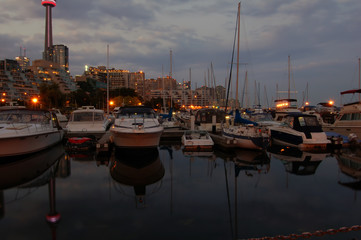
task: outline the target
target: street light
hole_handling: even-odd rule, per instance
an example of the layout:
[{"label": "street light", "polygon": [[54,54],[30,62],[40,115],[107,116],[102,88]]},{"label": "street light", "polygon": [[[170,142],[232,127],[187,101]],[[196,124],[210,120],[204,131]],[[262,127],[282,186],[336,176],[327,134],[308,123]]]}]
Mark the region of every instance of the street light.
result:
[{"label": "street light", "polygon": [[36,109],[36,104],[38,101],[39,100],[35,97],[31,99],[33,100],[32,101],[34,105],[34,109]]}]

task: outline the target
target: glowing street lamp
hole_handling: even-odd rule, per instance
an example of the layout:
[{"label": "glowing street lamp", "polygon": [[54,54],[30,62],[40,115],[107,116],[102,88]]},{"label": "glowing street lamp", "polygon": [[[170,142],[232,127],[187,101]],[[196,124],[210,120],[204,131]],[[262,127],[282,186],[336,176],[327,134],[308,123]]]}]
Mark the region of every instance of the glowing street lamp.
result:
[{"label": "glowing street lamp", "polygon": [[38,99],[35,97],[31,99],[31,100],[34,105],[34,110],[36,107],[36,103],[37,105]]}]

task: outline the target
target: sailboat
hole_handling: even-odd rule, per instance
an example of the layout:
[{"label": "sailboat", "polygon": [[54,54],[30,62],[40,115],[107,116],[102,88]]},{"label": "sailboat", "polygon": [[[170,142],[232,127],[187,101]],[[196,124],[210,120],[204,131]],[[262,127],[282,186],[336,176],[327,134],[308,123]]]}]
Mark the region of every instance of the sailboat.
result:
[{"label": "sailboat", "polygon": [[[241,117],[239,112],[238,105],[238,80],[239,58],[239,51],[240,19],[240,13],[241,3],[239,3],[238,6],[237,22],[238,30],[238,34],[237,41],[238,39],[237,50],[237,67],[236,102],[236,110],[234,111],[235,115],[233,119],[231,120],[228,118],[222,130],[222,136],[227,139],[231,140],[237,147],[241,148],[257,150],[262,150],[266,149],[269,143],[269,137],[266,131],[262,130],[262,128],[258,127],[258,123],[250,121]],[[231,73],[228,86],[228,92],[229,92],[231,77]],[[232,63],[233,61],[233,53],[232,55]],[[236,33],[235,36],[236,39]],[[227,112],[227,106],[226,109]]]}]

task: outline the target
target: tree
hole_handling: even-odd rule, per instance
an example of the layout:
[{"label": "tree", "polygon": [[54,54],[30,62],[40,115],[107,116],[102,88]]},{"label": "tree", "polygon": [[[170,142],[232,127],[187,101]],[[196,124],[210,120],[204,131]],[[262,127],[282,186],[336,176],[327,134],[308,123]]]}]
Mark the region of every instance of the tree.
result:
[{"label": "tree", "polygon": [[44,108],[60,108],[65,105],[65,94],[63,94],[60,90],[59,85],[55,83],[47,84],[49,83],[42,83],[39,88],[40,90],[40,100]]}]

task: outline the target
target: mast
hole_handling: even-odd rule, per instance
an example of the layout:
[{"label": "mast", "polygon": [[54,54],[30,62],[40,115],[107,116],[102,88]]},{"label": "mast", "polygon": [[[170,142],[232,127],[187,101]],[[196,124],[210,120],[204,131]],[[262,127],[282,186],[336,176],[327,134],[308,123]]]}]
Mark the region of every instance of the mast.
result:
[{"label": "mast", "polygon": [[109,43],[107,46],[107,115],[109,115]]},{"label": "mast", "polygon": [[288,56],[288,99],[290,99],[290,56]]},{"label": "mast", "polygon": [[[361,80],[360,75],[361,77],[360,72],[361,66],[360,59],[359,57],[358,61],[359,67],[359,90],[361,88],[360,85]],[[359,94],[359,103],[360,101],[360,92]]]},{"label": "mast", "polygon": [[238,24],[237,43],[237,64],[236,81],[236,108],[237,110],[239,106],[238,99],[238,91],[239,71],[239,53],[240,35],[240,12],[241,2],[239,2],[238,5],[238,14],[237,18]]}]

